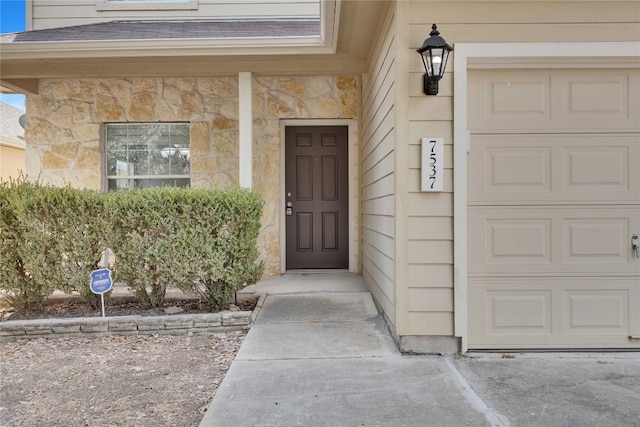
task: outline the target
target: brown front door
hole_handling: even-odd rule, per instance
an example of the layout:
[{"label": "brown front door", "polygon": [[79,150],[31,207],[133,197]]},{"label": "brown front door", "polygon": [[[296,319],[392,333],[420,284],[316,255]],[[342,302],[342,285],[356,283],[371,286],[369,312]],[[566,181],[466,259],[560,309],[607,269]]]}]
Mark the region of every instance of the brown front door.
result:
[{"label": "brown front door", "polygon": [[286,269],[348,269],[348,128],[344,126],[286,126],[285,145],[286,246]]}]

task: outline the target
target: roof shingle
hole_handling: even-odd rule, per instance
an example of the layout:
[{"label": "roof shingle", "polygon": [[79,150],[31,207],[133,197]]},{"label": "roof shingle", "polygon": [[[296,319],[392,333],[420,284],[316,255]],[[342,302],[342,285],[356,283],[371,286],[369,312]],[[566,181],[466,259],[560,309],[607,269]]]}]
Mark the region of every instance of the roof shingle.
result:
[{"label": "roof shingle", "polygon": [[24,135],[24,129],[19,125],[19,117],[25,114],[25,112],[21,110],[3,102],[0,102],[0,135],[4,137],[8,137],[22,140]]},{"label": "roof shingle", "polygon": [[252,38],[311,37],[320,35],[320,20],[278,20],[212,21],[188,20],[186,21],[118,21],[39,30],[3,35],[2,42],[49,42],[82,41],[137,40],[180,39]]}]

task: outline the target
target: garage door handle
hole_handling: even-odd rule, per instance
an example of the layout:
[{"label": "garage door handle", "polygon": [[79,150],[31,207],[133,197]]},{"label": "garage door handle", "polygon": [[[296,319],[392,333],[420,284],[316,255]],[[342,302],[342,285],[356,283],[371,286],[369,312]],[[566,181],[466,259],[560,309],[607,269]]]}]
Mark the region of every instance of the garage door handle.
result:
[{"label": "garage door handle", "polygon": [[640,258],[640,247],[639,238],[637,234],[633,234],[632,237],[631,241],[632,247],[633,250],[636,258]]}]

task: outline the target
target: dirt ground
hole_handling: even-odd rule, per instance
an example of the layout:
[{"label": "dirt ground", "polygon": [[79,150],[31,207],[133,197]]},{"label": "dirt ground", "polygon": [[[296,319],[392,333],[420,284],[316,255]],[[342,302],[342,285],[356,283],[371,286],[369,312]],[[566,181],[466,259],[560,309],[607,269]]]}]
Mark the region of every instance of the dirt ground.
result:
[{"label": "dirt ground", "polygon": [[[34,338],[3,341],[0,345],[0,426],[118,426],[194,426],[198,425],[243,341],[246,332],[231,332],[217,335],[179,335],[43,338]],[[101,315],[101,310],[73,299],[51,300],[38,309],[28,312],[15,309],[7,304],[0,304],[0,321],[43,318],[96,317]],[[161,308],[151,309],[125,299],[113,299],[107,309],[107,316],[128,315],[158,315],[206,312],[206,308],[191,300],[171,300]],[[230,310],[253,310],[256,299],[231,304]]]},{"label": "dirt ground", "polygon": [[130,336],[126,337],[27,339],[3,342],[0,352],[0,426],[197,426],[236,354],[245,336],[244,331],[210,336]]}]

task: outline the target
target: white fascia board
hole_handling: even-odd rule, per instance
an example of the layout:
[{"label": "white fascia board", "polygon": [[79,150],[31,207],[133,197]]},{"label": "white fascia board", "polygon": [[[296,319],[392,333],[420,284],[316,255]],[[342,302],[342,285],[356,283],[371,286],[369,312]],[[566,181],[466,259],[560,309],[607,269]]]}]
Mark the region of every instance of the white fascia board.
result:
[{"label": "white fascia board", "polygon": [[334,53],[334,47],[326,46],[319,37],[293,37],[289,38],[188,39],[106,41],[26,42],[2,45],[2,56],[4,60],[39,59],[76,58],[184,56],[230,56],[296,54],[323,54]]},{"label": "white fascia board", "polygon": [[0,136],[0,145],[6,147],[18,149],[23,149],[23,151],[26,147],[26,144],[24,140],[22,140],[15,138],[2,135],[4,136]]},{"label": "white fascia board", "polygon": [[327,48],[330,48],[330,53],[335,53],[337,49],[337,46],[341,0],[320,0],[320,11],[321,33],[320,37]]}]

